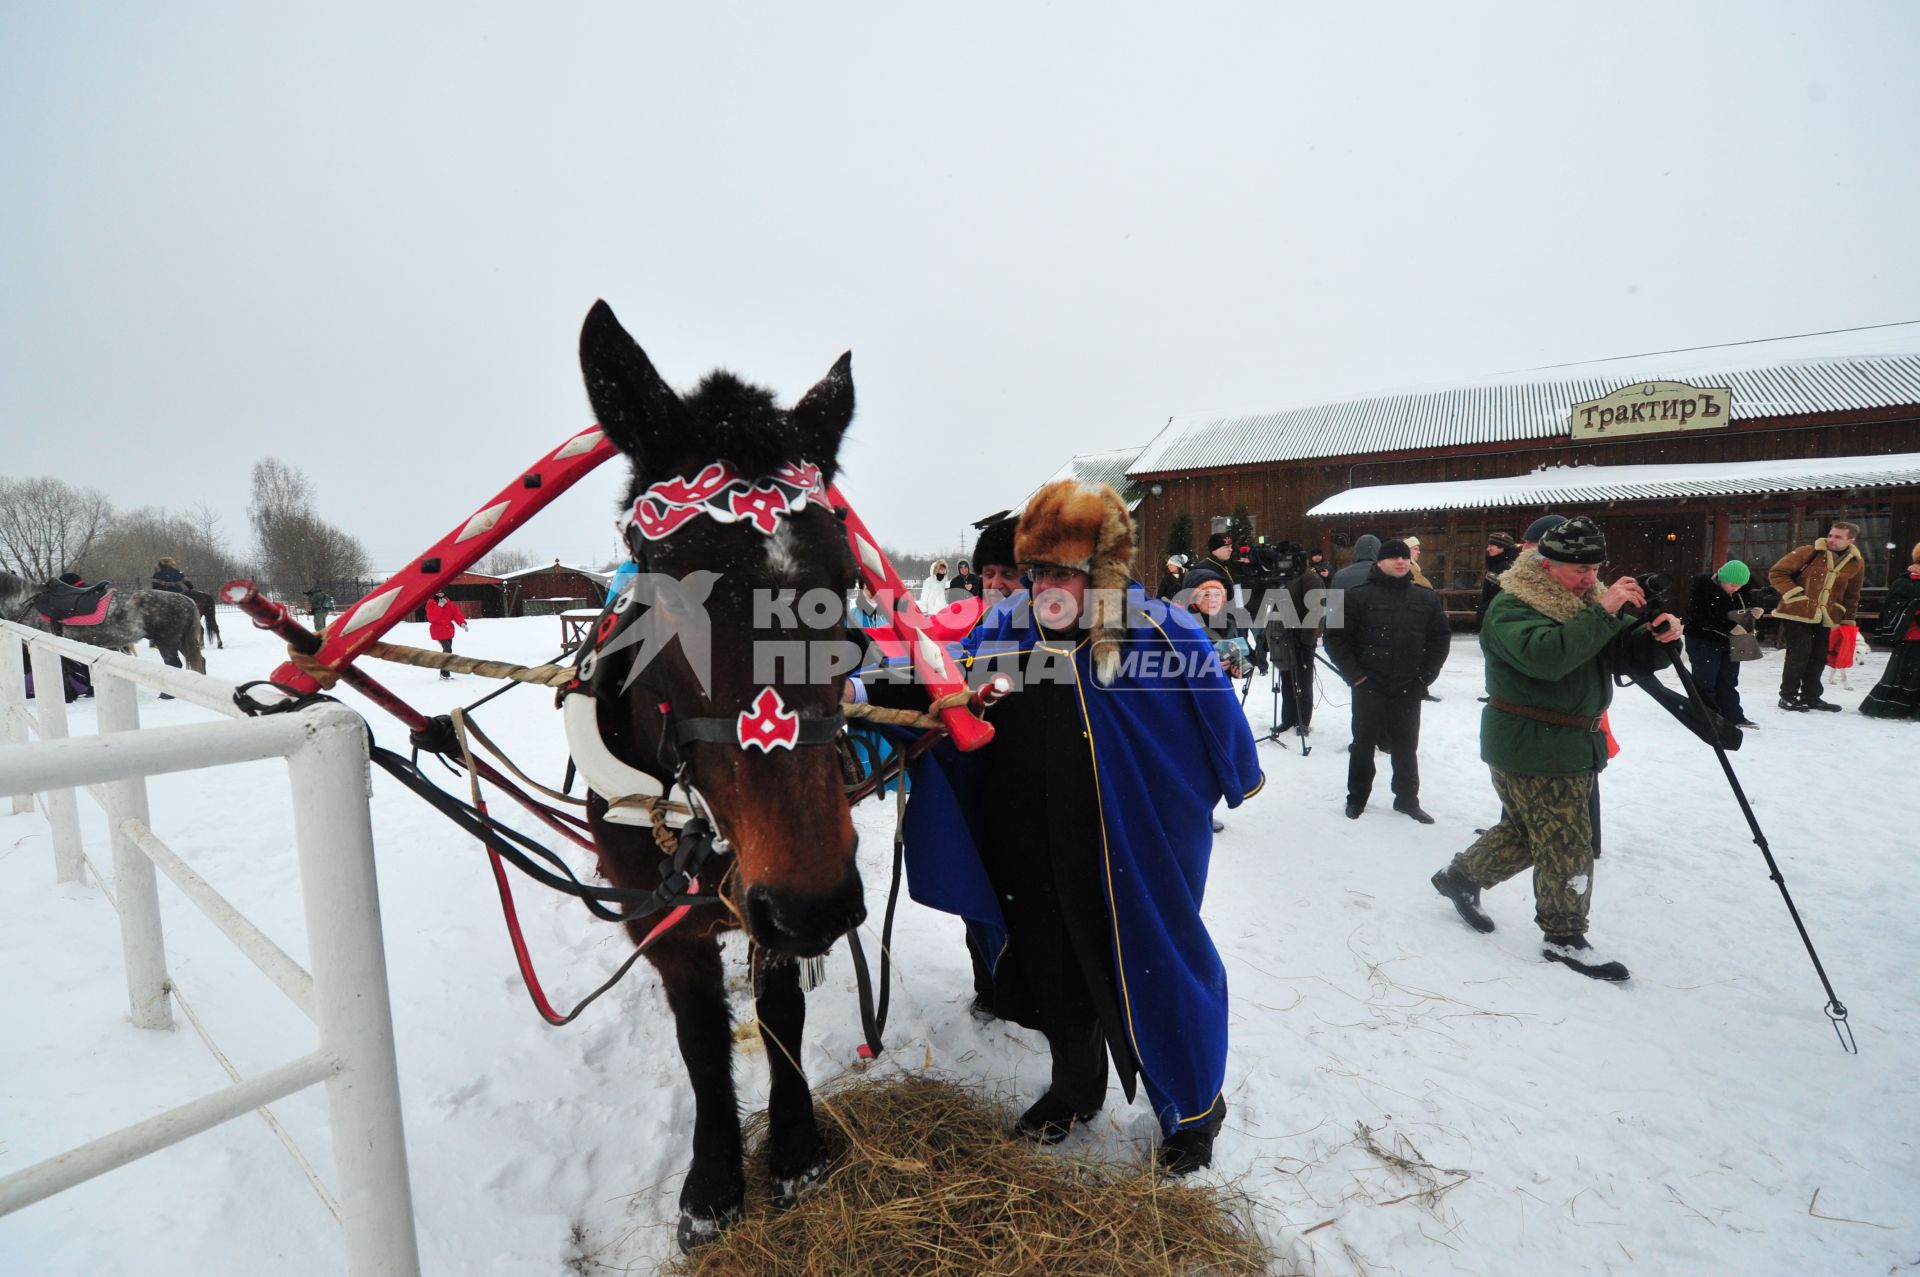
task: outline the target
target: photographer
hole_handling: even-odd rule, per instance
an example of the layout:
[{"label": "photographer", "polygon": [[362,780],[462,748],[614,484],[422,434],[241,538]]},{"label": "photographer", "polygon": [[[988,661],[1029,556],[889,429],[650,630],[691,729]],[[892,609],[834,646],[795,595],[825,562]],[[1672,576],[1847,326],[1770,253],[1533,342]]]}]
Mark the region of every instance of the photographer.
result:
[{"label": "photographer", "polygon": [[1252,630],[1247,636],[1250,644],[1253,667],[1260,674],[1267,674],[1272,653],[1270,627],[1265,621],[1272,596],[1305,570],[1305,554],[1301,547],[1289,541],[1267,542],[1263,537],[1247,550],[1246,561],[1240,569],[1238,578],[1242,591],[1241,603],[1247,618],[1252,618]]},{"label": "photographer", "polygon": [[1205,630],[1228,678],[1239,679],[1246,675],[1250,661],[1250,645],[1235,623],[1225,576],[1213,567],[1201,566],[1187,574],[1184,596],[1188,610],[1195,615]]},{"label": "photographer", "polygon": [[1542,534],[1538,556],[1525,556],[1501,578],[1502,590],[1489,607],[1480,640],[1486,660],[1487,705],[1482,714],[1481,751],[1503,810],[1499,821],[1430,880],[1476,931],[1491,932],[1495,924],[1480,908],[1479,893],[1531,867],[1543,956],[1593,978],[1617,981],[1629,978],[1627,967],[1597,953],[1586,938],[1594,868],[1590,800],[1598,774],[1608,759],[1599,719],[1612,700],[1615,667],[1630,662],[1651,669],[1665,662],[1659,645],[1679,640],[1683,627],[1676,617],[1661,611],[1647,627],[1639,623],[1648,601],[1639,581],[1625,576],[1602,590],[1598,577],[1607,555],[1604,537],[1592,520],[1578,516]]}]

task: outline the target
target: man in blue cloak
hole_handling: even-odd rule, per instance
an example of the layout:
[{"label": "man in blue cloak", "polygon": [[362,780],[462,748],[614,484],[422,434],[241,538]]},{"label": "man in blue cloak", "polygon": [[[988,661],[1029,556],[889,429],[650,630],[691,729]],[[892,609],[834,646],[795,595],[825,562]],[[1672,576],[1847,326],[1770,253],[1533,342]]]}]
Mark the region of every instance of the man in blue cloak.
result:
[{"label": "man in blue cloak", "polygon": [[1046,1035],[1053,1060],[1049,1089],[1018,1120],[1019,1134],[1054,1143],[1101,1110],[1112,1061],[1130,1102],[1140,1081],[1163,1128],[1159,1165],[1171,1175],[1206,1167],[1227,1106],[1221,1093],[1229,1036],[1224,968],[1200,915],[1212,840],[1211,811],[1221,798],[1236,807],[1264,783],[1252,735],[1207,636],[1189,614],[1150,597],[1130,579],[1133,527],[1124,503],[1112,489],[1065,480],[1041,489],[1020,518],[1014,551],[1033,588],[997,606],[965,642],[976,681],[999,671],[1013,676],[1017,690],[988,711],[995,739],[971,755],[940,747],[917,769],[905,823],[907,879],[914,899],[967,919],[970,943],[990,957],[995,1012]]}]

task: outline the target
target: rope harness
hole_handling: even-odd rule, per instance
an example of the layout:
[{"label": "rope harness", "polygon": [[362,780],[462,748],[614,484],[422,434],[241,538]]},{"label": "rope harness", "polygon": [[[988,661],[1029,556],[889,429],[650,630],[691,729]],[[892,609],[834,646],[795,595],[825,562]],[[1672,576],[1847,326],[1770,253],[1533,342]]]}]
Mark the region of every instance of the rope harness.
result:
[{"label": "rope harness", "polygon": [[[658,700],[663,722],[652,765],[670,776],[661,793],[602,794],[610,815],[621,810],[643,812],[663,861],[661,885],[653,891],[582,883],[560,855],[491,818],[479,781],[485,778],[582,849],[598,851],[587,822],[573,811],[588,804],[569,793],[574,768],[559,791],[529,777],[470,717],[473,706],[430,719],[419,714],[351,664],[359,655],[424,668],[555,688],[562,703],[569,694],[600,694],[599,650],[639,612],[625,595],[610,601],[571,664],[520,665],[378,641],[363,644],[341,665],[319,660],[324,640],[299,625],[284,608],[249,590],[226,596],[287,641],[290,667],[321,690],[306,694],[274,682],[287,699],[264,706],[244,687],[237,701],[251,714],[295,709],[321,699],[342,681],[370,696],[411,727],[412,760],[369,742],[372,760],[487,848],[515,958],[534,1005],[550,1024],[567,1025],[623,978],[645,951],[700,905],[723,905],[746,927],[726,888],[734,879],[731,861],[718,871],[719,887],[703,893],[700,878],[731,853],[695,787],[685,747],[698,742],[764,751],[828,744],[840,749],[850,804],[895,785],[897,806],[891,882],[882,931],[878,999],[856,931],[845,933],[860,995],[864,1058],[879,1053],[889,1003],[891,938],[904,862],[905,771],[934,742],[963,727],[977,744],[991,734],[973,711],[1006,693],[1005,684],[975,693],[956,680],[950,663],[942,664],[950,688],[923,711],[847,703],[830,717],[802,718],[789,712],[771,687],[736,717],[676,717],[667,699]],[[624,922],[664,914],[609,977],[564,1015],[551,1005],[535,973],[505,870],[508,864],[545,886],[578,898],[597,919]],[[816,470],[802,465],[776,476],[774,500],[758,487],[738,502],[738,481],[716,489],[708,475],[649,488],[622,523],[623,536],[644,571],[648,542],[664,539],[698,513],[723,518],[723,509],[769,535],[784,516],[823,496]],[[918,732],[916,740],[863,766],[843,730],[848,718]],[[418,767],[422,749],[465,771],[469,782],[466,802],[442,789]],[[865,530],[844,506],[833,506],[857,554],[873,567]],[[671,499],[670,517],[661,517],[662,493]],[[498,769],[476,754],[476,746],[500,765]]]}]

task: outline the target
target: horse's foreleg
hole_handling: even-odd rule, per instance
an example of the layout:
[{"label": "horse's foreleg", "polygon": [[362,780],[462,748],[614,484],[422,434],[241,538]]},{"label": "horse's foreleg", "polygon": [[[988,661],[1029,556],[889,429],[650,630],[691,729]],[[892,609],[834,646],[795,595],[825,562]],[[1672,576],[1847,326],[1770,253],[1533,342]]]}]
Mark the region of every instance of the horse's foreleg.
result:
[{"label": "horse's foreleg", "polygon": [[791,1207],[825,1174],[828,1158],[815,1118],[809,1086],[800,1064],[805,1018],[805,996],[800,987],[798,962],[768,957],[763,950],[754,951],[755,1006],[770,1073],[768,1156],[771,1201],[776,1210]]},{"label": "horse's foreleg", "polygon": [[660,944],[648,954],[662,977],[669,1003],[675,1017],[677,1039],[695,1098],[693,1157],[681,1194],[677,1239],[683,1252],[713,1239],[740,1216],[745,1190],[741,1158],[741,1132],[731,1061],[732,1034],[718,941],[710,936]]}]

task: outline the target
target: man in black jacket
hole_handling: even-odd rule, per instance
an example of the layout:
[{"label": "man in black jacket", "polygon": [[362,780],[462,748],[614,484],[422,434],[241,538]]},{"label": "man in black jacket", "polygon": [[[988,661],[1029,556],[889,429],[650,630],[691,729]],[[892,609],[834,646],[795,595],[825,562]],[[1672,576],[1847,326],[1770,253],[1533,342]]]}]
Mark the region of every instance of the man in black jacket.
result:
[{"label": "man in black jacket", "polygon": [[1501,590],[1497,578],[1515,563],[1521,551],[1512,535],[1503,531],[1497,531],[1489,535],[1485,551],[1485,568],[1480,601],[1476,610],[1476,630],[1483,621],[1488,607]]},{"label": "man in black jacket", "polygon": [[1420,806],[1417,749],[1422,696],[1444,665],[1450,646],[1450,633],[1443,602],[1435,591],[1413,587],[1409,546],[1395,538],[1381,545],[1378,557],[1364,584],[1345,590],[1341,625],[1327,627],[1326,651],[1352,687],[1352,736],[1345,815],[1356,820],[1367,804],[1375,774],[1374,750],[1383,745],[1391,756],[1394,809],[1425,825],[1435,822]]}]

